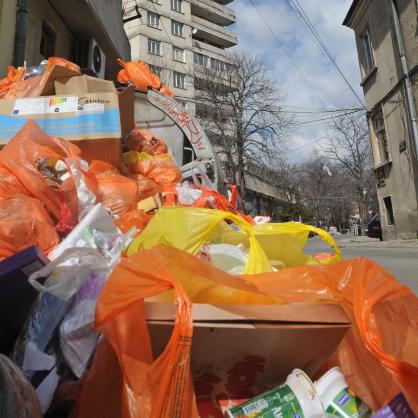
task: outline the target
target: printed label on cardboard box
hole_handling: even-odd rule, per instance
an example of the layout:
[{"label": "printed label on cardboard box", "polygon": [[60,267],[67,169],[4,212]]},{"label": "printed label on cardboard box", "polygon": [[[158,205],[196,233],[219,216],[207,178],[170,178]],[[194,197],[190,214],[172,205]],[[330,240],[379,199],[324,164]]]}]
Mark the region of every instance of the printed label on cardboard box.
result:
[{"label": "printed label on cardboard box", "polygon": [[77,109],[78,101],[78,97],[74,96],[55,96],[51,97],[45,97],[21,99],[16,99],[12,113],[13,116],[54,114],[61,113],[75,112]]}]

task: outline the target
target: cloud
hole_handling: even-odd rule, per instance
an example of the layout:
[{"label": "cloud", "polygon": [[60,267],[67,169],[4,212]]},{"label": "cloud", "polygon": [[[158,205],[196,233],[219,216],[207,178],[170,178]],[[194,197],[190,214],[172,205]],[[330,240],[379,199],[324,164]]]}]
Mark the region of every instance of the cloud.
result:
[{"label": "cloud", "polygon": [[[234,29],[238,32],[239,48],[262,56],[266,63],[270,67],[275,78],[287,94],[286,107],[302,107],[318,109],[359,106],[359,102],[343,81],[319,48],[305,24],[300,20],[288,0],[253,0],[259,11],[266,20],[291,59],[290,60],[261,19],[249,0],[237,0],[229,5],[235,9],[237,16],[237,23]],[[360,85],[360,74],[354,36],[354,32],[350,29],[342,26],[342,22],[353,0],[298,0],[343,72],[362,100],[363,95]],[[304,128],[300,127],[291,135],[288,158],[292,161],[299,161],[307,157],[315,148],[320,150],[327,126],[320,122]],[[324,118],[324,114],[307,114],[296,117],[301,121]]]}]

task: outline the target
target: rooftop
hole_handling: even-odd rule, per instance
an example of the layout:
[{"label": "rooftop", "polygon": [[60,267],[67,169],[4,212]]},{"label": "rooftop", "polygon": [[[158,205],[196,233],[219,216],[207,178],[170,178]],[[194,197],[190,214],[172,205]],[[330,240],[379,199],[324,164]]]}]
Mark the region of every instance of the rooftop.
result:
[{"label": "rooftop", "polygon": [[347,14],[343,22],[344,27],[345,26],[348,26],[348,24],[356,8],[360,1],[361,0],[353,0],[353,1]]}]

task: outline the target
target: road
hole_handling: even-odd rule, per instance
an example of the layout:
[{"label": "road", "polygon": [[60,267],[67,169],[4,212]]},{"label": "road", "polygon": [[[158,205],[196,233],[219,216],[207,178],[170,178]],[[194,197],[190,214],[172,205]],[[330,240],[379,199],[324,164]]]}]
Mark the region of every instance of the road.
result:
[{"label": "road", "polygon": [[[370,245],[352,243],[348,244],[346,236],[333,236],[337,243],[341,242],[341,249],[345,258],[354,258],[360,256],[365,256],[379,264],[396,277],[398,281],[410,288],[418,295],[418,249],[414,248],[387,248],[375,247],[372,242]],[[307,253],[314,255],[320,252],[329,252],[329,247],[317,237],[309,239],[306,249]]]}]

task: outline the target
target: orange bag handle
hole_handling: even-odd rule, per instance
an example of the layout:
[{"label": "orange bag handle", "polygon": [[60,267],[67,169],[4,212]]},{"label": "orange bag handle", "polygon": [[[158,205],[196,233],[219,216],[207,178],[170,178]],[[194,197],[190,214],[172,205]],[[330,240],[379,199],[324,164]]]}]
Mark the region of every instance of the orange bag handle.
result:
[{"label": "orange bag handle", "polygon": [[[103,333],[112,346],[117,356],[123,372],[124,385],[130,389],[123,391],[125,397],[122,401],[125,405],[123,418],[132,417],[127,410],[135,411],[136,416],[146,416],[150,418],[185,418],[198,417],[190,368],[191,347],[193,334],[192,305],[185,291],[165,266],[164,260],[150,263],[145,274],[140,277],[134,273],[140,268],[144,269],[139,253],[129,259],[129,263],[122,263],[118,265],[105,286],[99,298],[96,309],[95,327]],[[174,288],[176,306],[175,325],[170,339],[162,354],[153,361],[144,362],[145,352],[150,351],[150,346],[146,348],[148,330],[144,314],[138,317],[139,334],[144,338],[140,346],[134,342],[131,333],[126,332],[127,327],[123,326],[132,316],[132,307],[143,304],[144,299],[160,294]],[[138,334],[138,328],[134,331]]]}]

